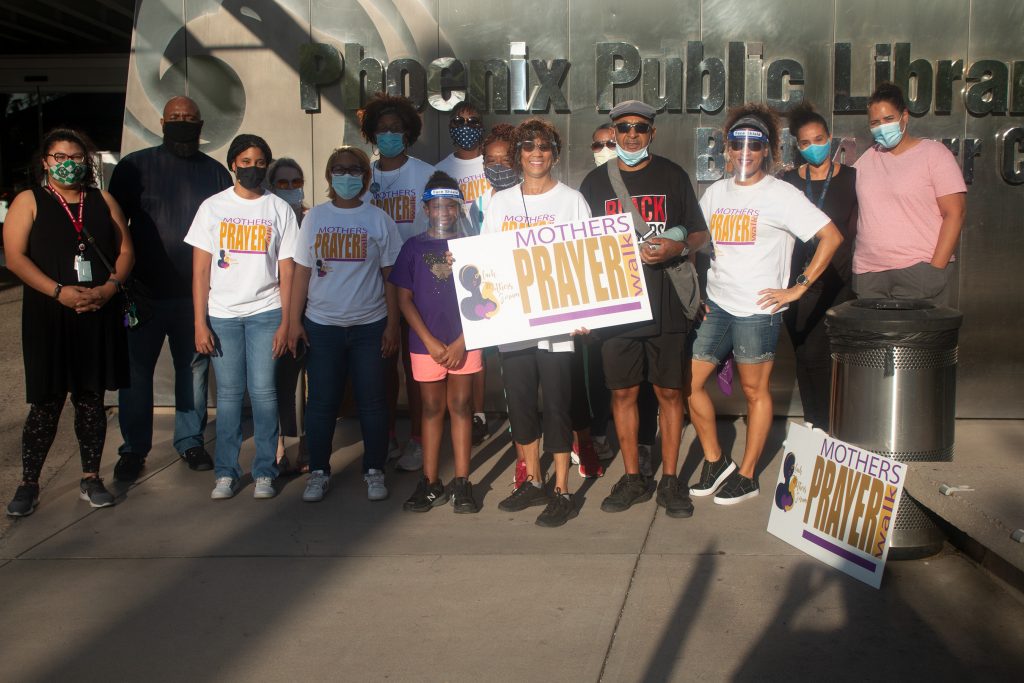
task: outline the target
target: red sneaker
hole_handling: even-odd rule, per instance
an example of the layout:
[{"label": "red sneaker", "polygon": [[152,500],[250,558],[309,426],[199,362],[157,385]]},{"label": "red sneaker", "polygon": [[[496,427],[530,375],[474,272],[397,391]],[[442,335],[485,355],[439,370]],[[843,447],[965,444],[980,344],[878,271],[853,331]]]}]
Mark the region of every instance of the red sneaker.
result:
[{"label": "red sneaker", "polygon": [[579,450],[579,473],[582,478],[595,478],[603,476],[604,472],[604,468],[598,459],[592,442],[587,442],[580,445]]},{"label": "red sneaker", "polygon": [[517,460],[514,478],[514,488],[517,489],[528,480],[527,468],[524,460]]}]

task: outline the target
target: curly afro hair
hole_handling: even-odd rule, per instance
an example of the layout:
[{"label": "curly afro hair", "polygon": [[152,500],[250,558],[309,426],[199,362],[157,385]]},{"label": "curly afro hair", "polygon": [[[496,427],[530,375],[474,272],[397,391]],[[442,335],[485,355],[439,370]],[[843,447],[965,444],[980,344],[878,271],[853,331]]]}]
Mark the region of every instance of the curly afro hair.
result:
[{"label": "curly afro hair", "polygon": [[403,124],[406,146],[412,146],[418,139],[422,130],[422,122],[412,102],[407,98],[400,96],[394,96],[383,93],[376,93],[357,114],[360,124],[360,130],[365,140],[372,144],[376,144],[376,133],[379,120],[384,114],[393,114],[399,118]]}]

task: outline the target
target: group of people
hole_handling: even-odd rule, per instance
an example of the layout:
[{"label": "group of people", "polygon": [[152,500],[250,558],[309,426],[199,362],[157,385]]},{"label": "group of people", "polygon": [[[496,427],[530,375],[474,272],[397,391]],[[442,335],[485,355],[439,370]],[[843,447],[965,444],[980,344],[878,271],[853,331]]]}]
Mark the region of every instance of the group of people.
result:
[{"label": "group of people", "polygon": [[[3,233],[9,269],[24,281],[23,342],[29,414],[23,432],[23,481],[6,510],[12,516],[30,515],[38,501],[38,479],[68,392],[71,396],[82,459],[81,497],[97,508],[115,503],[97,474],[105,436],[103,391],[120,389],[118,418],[123,441],[113,477],[128,483],[140,477],[153,443],[153,371],[166,338],[175,371],[175,449],[192,470],[214,470],[213,499],[230,499],[240,490],[243,395],[249,394],[254,424],[253,496],[272,499],[281,472],[307,472],[303,501],[321,501],[330,487],[333,436],[347,381],[351,380],[363,441],[362,469],[369,500],[387,499],[386,464],[423,473],[404,509],[423,513],[450,501],[458,514],[479,511],[469,478],[471,450],[489,436],[483,410],[486,351],[466,349],[453,278],[469,277],[451,257],[449,240],[618,213],[632,213],[652,315],[650,321],[499,346],[498,351],[516,461],[513,492],[497,506],[512,513],[543,505],[537,525],[560,526],[579,513],[568,483],[573,462],[583,477],[601,476],[608,456],[607,422],[612,418],[625,472],[600,505],[609,513],[655,498],[672,518],[693,515],[692,496],[713,496],[716,503],[731,505],[758,495],[757,468],[772,421],[770,378],[782,324],[793,341],[805,421],[827,430],[830,371],[824,312],[851,297],[918,298],[950,306],[956,291],[954,257],[964,214],[966,188],[952,155],[941,144],[908,135],[909,111],[898,87],[882,83],[869,100],[869,127],[875,143],[852,167],[838,163],[826,119],[805,104],[789,112],[789,127],[804,162],[779,176],[780,120],[770,108],[751,103],[728,111],[724,128],[729,174],[697,197],[687,172],[654,150],[656,109],[638,100],[622,101],[593,136],[594,167],[576,190],[555,178],[565,148],[559,131],[543,117],[485,128],[480,112],[466,102],[453,109],[448,123],[454,152],[434,167],[408,154],[423,126],[411,101],[379,93],[358,113],[362,136],[378,152],[374,161],[358,146],[342,146],[331,153],[323,170],[329,201],[306,208],[303,171],[291,158],[276,159],[264,138],[244,133],[231,141],[224,166],[198,150],[203,121],[194,101],[172,98],[162,112],[163,145],[126,155],[113,172],[108,192],[97,190],[89,140],[78,131],[58,128],[45,137],[36,165],[37,185],[14,198]],[[725,362],[734,363],[749,408],[746,441],[738,467],[719,444],[708,381]],[[680,439],[687,407],[705,458],[693,485],[678,480]],[[212,459],[205,447],[207,372],[211,359],[217,380],[216,448]],[[394,436],[400,360],[404,369],[412,435],[403,447]],[[446,413],[450,418],[455,479],[442,482],[439,463]],[[695,292],[697,253],[710,253],[705,292]],[[285,457],[284,436],[303,437],[295,466]],[[547,486],[541,463],[541,441],[555,464]],[[661,477],[655,484],[652,448],[660,431]]]}]

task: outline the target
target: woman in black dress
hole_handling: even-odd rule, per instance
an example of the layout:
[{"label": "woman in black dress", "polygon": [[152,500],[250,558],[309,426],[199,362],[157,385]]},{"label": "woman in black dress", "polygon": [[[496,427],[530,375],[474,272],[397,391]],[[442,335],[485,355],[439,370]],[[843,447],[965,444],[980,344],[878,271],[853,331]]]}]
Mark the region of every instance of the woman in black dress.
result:
[{"label": "woman in black dress", "polygon": [[[805,102],[791,111],[788,116],[790,132],[797,141],[797,146],[804,163],[785,173],[783,179],[802,191],[836,225],[844,239],[821,277],[811,284],[803,297],[790,305],[783,317],[795,351],[797,380],[806,422],[828,432],[831,383],[831,359],[825,324],[825,313],[829,308],[854,298],[852,287],[852,256],[857,218],[856,169],[833,160],[831,135],[825,119]],[[813,241],[805,243],[798,241],[793,252],[791,286],[813,255],[816,246]]]},{"label": "woman in black dress", "polygon": [[[23,481],[6,510],[9,516],[31,515],[38,501],[38,478],[55,434],[68,392],[75,408],[75,430],[79,443],[83,471],[79,496],[96,508],[114,505],[114,497],[105,489],[98,473],[105,437],[104,391],[128,386],[127,345],[118,289],[132,268],[134,257],[124,215],[110,194],[96,188],[92,145],[84,135],[72,129],[55,129],[45,136],[35,167],[39,183],[15,197],[4,225],[4,245],[8,268],[24,282],[22,336],[27,398],[31,408],[23,430]],[[104,261],[114,266],[111,273]]]}]

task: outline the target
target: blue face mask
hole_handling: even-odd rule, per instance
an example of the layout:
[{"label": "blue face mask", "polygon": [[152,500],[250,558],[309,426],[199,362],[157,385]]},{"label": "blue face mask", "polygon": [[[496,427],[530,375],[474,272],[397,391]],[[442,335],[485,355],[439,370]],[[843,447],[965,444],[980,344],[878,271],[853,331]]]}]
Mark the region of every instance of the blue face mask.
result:
[{"label": "blue face mask", "polygon": [[615,150],[617,157],[630,167],[638,165],[640,163],[649,156],[647,146],[636,152],[627,151],[622,145],[617,145]]},{"label": "blue face mask", "polygon": [[393,158],[402,154],[405,149],[405,145],[404,134],[400,133],[386,132],[376,134],[376,143],[381,155],[388,158]]},{"label": "blue face mask", "polygon": [[819,144],[813,144],[804,149],[799,150],[802,157],[809,163],[814,166],[819,166],[830,157],[831,146],[830,142],[826,142]]},{"label": "blue face mask", "polygon": [[363,176],[342,175],[331,175],[331,182],[332,187],[338,196],[345,200],[353,199],[361,193],[363,184]]},{"label": "blue face mask", "polygon": [[900,127],[900,121],[885,123],[870,129],[875,142],[888,149],[892,149],[898,145],[902,139],[904,132]]}]

